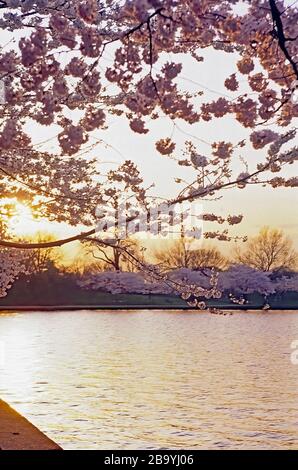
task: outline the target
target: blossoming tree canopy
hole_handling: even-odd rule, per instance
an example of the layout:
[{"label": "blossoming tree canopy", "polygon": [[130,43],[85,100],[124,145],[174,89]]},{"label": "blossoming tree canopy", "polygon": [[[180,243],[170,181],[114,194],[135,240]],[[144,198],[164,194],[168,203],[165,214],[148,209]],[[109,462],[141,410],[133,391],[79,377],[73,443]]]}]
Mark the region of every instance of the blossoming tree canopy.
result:
[{"label": "blossoming tree canopy", "polygon": [[[87,145],[91,132],[107,127],[109,115],[119,115],[128,119],[132,132],[147,133],[146,123],[164,116],[174,121],[180,119],[189,123],[204,122],[230,114],[243,126],[249,130],[249,140],[236,143],[227,135],[227,142],[214,140],[207,155],[200,155],[193,144],[186,143],[186,158],[178,158],[178,164],[193,166],[197,181],[177,198],[204,197],[226,185],[237,184],[240,188],[257,180],[261,172],[279,173],[283,167],[297,159],[297,149],[288,146],[285,152],[281,147],[296,136],[296,131],[292,126],[298,111],[298,106],[292,98],[292,83],[298,78],[297,63],[297,9],[272,0],[242,2],[236,1],[161,1],[157,0],[99,1],[95,0],[64,2],[53,0],[0,0],[1,15],[0,24],[10,40],[2,47],[0,55],[0,72],[5,84],[5,100],[1,107],[2,113],[0,143],[2,179],[7,191],[15,192],[17,185],[24,185],[32,198],[39,196],[51,215],[59,220],[65,218],[71,223],[92,223],[92,211],[85,210],[85,204],[93,206],[101,202],[105,189],[98,184],[96,164],[78,152]],[[212,49],[224,54],[234,54],[237,58],[235,70],[228,71],[224,84],[232,99],[221,97],[210,103],[180,89],[176,80],[183,67],[183,55],[192,56],[193,61],[204,60],[198,53],[207,49]],[[33,121],[42,126],[55,126],[61,154],[54,155],[36,150],[27,125]],[[230,164],[237,151],[247,144],[263,152],[253,172],[244,171],[232,179]],[[156,149],[163,155],[173,154],[176,144],[168,135],[156,142]],[[274,186],[296,186],[297,178],[269,177],[266,182]],[[108,65],[102,60],[104,51],[108,50],[114,60]],[[242,93],[240,84],[245,80],[251,92]],[[201,179],[202,167],[208,177],[208,184]],[[274,121],[274,131],[267,127]],[[268,155],[262,160],[265,147]],[[56,208],[63,205],[63,213]]]},{"label": "blossoming tree canopy", "polygon": [[[112,271],[101,272],[85,278],[78,282],[79,286],[86,289],[99,290],[114,293],[169,294],[182,294],[182,298],[188,300],[193,294],[194,289],[198,289],[198,296],[204,297],[208,299],[220,298],[223,292],[238,295],[257,293],[264,295],[268,295],[277,292],[295,291],[298,287],[297,280],[298,278],[297,273],[291,273],[290,277],[285,275],[277,279],[272,280],[269,272],[259,271],[248,266],[235,264],[225,271],[220,272],[217,284],[220,291],[211,292],[210,287],[212,284],[212,271],[208,269],[201,271],[196,271],[186,268],[181,268],[168,272],[167,278],[167,284],[162,281],[149,282],[146,278],[143,273],[118,272]],[[182,292],[178,291],[180,286]],[[188,286],[193,286],[192,290]]]},{"label": "blossoming tree canopy", "polygon": [[[59,0],[0,0],[1,47],[0,52],[0,77],[4,84],[5,96],[0,105],[0,188],[2,197],[19,197],[29,201],[36,216],[43,214],[51,220],[64,221],[72,225],[83,225],[91,229],[76,236],[37,246],[56,246],[94,234],[95,208],[108,201],[112,183],[119,184],[130,190],[138,203],[147,204],[147,196],[135,162],[129,161],[105,176],[99,169],[97,160],[88,158],[92,134],[98,130],[105,133],[111,118],[128,120],[131,132],[144,135],[150,132],[151,122],[165,117],[175,125],[181,121],[188,124],[207,123],[230,116],[246,131],[245,138],[235,143],[232,135],[227,135],[225,140],[214,139],[204,151],[191,141],[186,141],[184,149],[179,149],[172,135],[161,135],[153,147],[163,156],[174,158],[178,165],[188,167],[193,171],[193,182],[178,190],[173,203],[213,195],[222,188],[233,187],[245,188],[249,184],[264,184],[274,187],[297,187],[298,179],[283,170],[298,159],[298,150],[292,143],[296,136],[295,120],[298,115],[298,106],[293,94],[298,78],[298,9],[286,1],[268,0],[233,1],[211,0],[89,0],[66,2]],[[202,67],[208,67],[208,51],[234,57],[236,64],[227,70],[223,83],[226,93],[214,100],[207,99],[200,87],[193,93],[183,90],[179,81],[186,57]],[[37,145],[30,129],[46,128],[49,135],[54,132],[56,144],[48,147]],[[258,155],[251,163],[243,162],[243,171],[235,173],[232,160],[240,157],[244,147]],[[0,241],[1,246],[31,248],[36,246],[5,239]],[[228,239],[227,231],[206,233],[207,238]],[[242,215],[227,216],[227,224],[232,225],[241,221]],[[211,213],[209,219],[219,223],[220,218]],[[110,59],[108,63],[103,56],[108,52]]]},{"label": "blossoming tree canopy", "polygon": [[270,294],[275,292],[274,286],[270,279],[269,273],[267,272],[259,271],[255,269],[245,265],[236,265],[231,266],[227,272],[220,273],[219,287],[223,290],[236,294],[247,294],[251,293],[258,292],[265,295]]}]

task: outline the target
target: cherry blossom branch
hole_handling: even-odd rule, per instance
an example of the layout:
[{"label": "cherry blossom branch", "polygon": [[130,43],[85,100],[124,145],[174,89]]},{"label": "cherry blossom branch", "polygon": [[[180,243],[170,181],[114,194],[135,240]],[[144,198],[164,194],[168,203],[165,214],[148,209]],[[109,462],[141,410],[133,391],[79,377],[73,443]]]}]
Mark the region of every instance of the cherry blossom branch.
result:
[{"label": "cherry blossom branch", "polygon": [[72,242],[81,240],[96,233],[96,229],[92,229],[86,232],[83,232],[74,236],[63,239],[53,241],[45,242],[28,243],[22,242],[16,242],[10,241],[0,240],[0,246],[11,248],[23,249],[28,250],[32,249],[47,248],[59,247]]},{"label": "cherry blossom branch", "polygon": [[85,198],[83,198],[78,196],[64,195],[54,194],[37,186],[25,182],[21,180],[5,170],[4,168],[0,167],[0,171],[4,174],[9,178],[26,187],[36,192],[36,195],[42,195],[44,196],[53,198],[55,200],[59,199],[89,201]]},{"label": "cherry blossom branch", "polygon": [[289,41],[296,40],[293,38],[286,38],[284,33],[282,20],[281,19],[281,14],[277,7],[275,0],[269,0],[271,11],[272,17],[275,27],[274,32],[277,36],[278,41],[280,48],[291,65],[298,80],[298,70],[297,65],[291,56],[286,46],[286,42]]},{"label": "cherry blossom branch", "polygon": [[[235,185],[241,183],[247,183],[252,178],[267,170],[273,162],[277,161],[279,159],[277,158],[263,165],[260,169],[250,174],[238,179],[214,186],[208,187],[201,190],[199,192],[179,197],[168,202],[171,204],[178,204],[186,201],[190,201],[207,196],[209,194]],[[48,248],[58,247],[76,241],[81,241],[97,233],[96,227],[88,231],[63,239],[48,242],[28,243],[0,240],[0,246],[23,249]],[[131,222],[137,219],[139,215],[137,212],[136,214],[128,218],[127,219],[127,223]],[[103,241],[99,240],[97,241],[101,242]]]}]

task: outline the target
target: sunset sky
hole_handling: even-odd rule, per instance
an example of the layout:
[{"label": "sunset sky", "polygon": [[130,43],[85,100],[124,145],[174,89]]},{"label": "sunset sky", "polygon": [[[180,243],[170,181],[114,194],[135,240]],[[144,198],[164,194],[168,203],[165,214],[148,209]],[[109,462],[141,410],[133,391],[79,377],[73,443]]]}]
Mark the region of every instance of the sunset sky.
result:
[{"label": "sunset sky", "polygon": [[[130,159],[137,163],[146,186],[156,185],[151,191],[151,195],[172,198],[182,189],[182,185],[178,185],[173,181],[177,177],[190,181],[195,177],[195,170],[178,166],[176,162],[167,157],[160,155],[155,148],[155,143],[158,139],[170,136],[176,143],[175,157],[181,157],[185,140],[191,140],[196,144],[198,153],[209,156],[212,142],[223,140],[235,143],[248,138],[249,133],[231,116],[206,122],[201,122],[191,125],[181,121],[173,122],[167,117],[145,123],[150,131],[147,135],[140,135],[132,132],[125,118],[109,117],[108,129],[92,133],[88,145],[98,143],[96,147],[87,154],[87,158],[97,156],[101,173],[105,173],[125,160]],[[278,189],[251,186],[244,189],[229,189],[217,194],[217,201],[203,201],[203,212],[213,212],[218,215],[244,214],[244,221],[230,230],[233,235],[252,235],[257,233],[262,226],[267,225],[283,229],[293,240],[298,249],[298,220],[297,216],[298,194],[297,190],[292,188]],[[179,84],[186,92],[204,92],[203,96],[194,99],[194,104],[199,103],[201,99],[211,101],[221,96],[234,97],[242,91],[253,94],[246,84],[246,76],[242,79],[241,89],[234,94],[226,89],[223,84],[225,79],[235,67],[237,56],[208,50],[201,53],[206,61],[194,63],[192,58],[183,57],[183,70],[178,78]],[[79,232],[84,227],[71,228],[63,224],[57,224],[42,220],[38,223],[32,220],[30,210],[19,207],[19,213],[12,221],[11,225],[16,235],[32,235],[36,231],[52,232],[58,237]],[[41,150],[58,151],[55,136],[61,131],[57,126],[45,127],[28,124],[34,142]],[[240,157],[246,160],[250,169],[254,169],[259,161],[265,161],[265,151],[256,151],[248,145],[242,153],[236,152],[233,159],[233,168],[236,176],[246,169]],[[292,165],[283,173],[287,176],[294,176],[297,172],[297,165]],[[103,57],[107,64],[112,61],[108,48]],[[73,249],[71,246],[64,249],[69,252]],[[221,245],[226,252],[229,247]],[[170,53],[165,60],[171,60]],[[284,130],[279,128],[280,133]],[[205,229],[209,227],[205,224]]]}]

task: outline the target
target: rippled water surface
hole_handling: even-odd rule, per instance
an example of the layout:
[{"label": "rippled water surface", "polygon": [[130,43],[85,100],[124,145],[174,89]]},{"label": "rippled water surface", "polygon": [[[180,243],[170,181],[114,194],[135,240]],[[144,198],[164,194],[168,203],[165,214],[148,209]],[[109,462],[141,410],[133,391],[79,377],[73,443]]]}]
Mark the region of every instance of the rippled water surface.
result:
[{"label": "rippled water surface", "polygon": [[298,366],[290,363],[291,343],[298,338],[298,312],[252,313],[235,312],[232,316],[219,316],[205,313],[152,311],[108,312],[84,311],[43,313],[10,313],[0,315],[0,346],[5,355],[0,365],[0,397],[7,401],[63,447],[71,449],[152,449],[169,448],[202,449],[271,448],[298,449]]}]

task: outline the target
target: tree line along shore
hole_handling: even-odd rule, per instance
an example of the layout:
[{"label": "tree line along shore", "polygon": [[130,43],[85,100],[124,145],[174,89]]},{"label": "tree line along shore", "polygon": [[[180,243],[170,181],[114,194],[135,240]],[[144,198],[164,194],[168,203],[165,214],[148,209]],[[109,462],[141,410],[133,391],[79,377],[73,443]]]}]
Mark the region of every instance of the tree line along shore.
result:
[{"label": "tree line along shore", "polygon": [[[236,249],[233,257],[229,259],[222,254],[218,247],[205,245],[193,249],[193,241],[188,239],[176,239],[168,249],[156,250],[150,263],[146,260],[144,251],[136,240],[120,240],[113,248],[100,246],[92,241],[84,245],[83,256],[78,263],[66,266],[61,262],[61,258],[55,249],[35,249],[24,252],[24,271],[11,286],[6,295],[0,298],[0,309],[19,307],[24,309],[53,308],[151,308],[186,309],[198,306],[202,308],[255,309],[269,308],[276,309],[296,309],[298,305],[298,290],[297,255],[291,241],[279,230],[264,228],[240,250]],[[94,261],[90,262],[90,252]],[[133,263],[134,258],[141,261]]]}]

